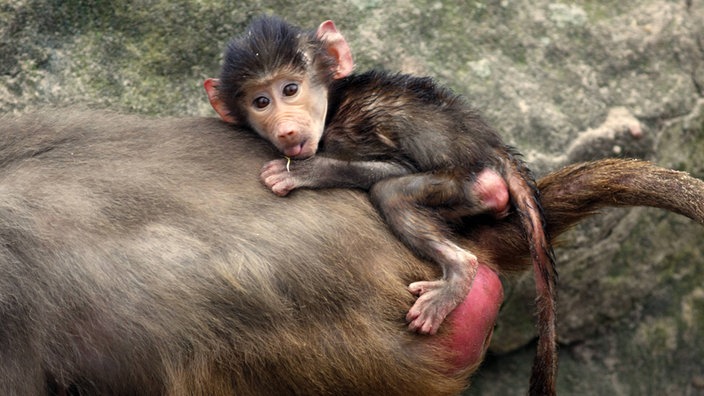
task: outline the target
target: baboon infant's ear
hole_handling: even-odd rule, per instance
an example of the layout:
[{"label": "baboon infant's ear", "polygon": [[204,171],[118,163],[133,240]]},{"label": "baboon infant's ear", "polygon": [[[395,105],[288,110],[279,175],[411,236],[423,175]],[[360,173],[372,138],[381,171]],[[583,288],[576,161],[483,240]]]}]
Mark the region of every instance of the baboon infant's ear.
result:
[{"label": "baboon infant's ear", "polygon": [[336,59],[337,63],[333,77],[336,79],[341,79],[351,74],[354,68],[354,64],[350,48],[342,35],[331,20],[327,20],[320,25],[317,30],[317,37],[327,43],[328,53]]},{"label": "baboon infant's ear", "polygon": [[223,121],[230,123],[236,123],[236,119],[230,114],[230,112],[225,103],[219,96],[218,88],[221,80],[214,78],[209,78],[204,81],[204,86],[210,103],[213,108]]}]

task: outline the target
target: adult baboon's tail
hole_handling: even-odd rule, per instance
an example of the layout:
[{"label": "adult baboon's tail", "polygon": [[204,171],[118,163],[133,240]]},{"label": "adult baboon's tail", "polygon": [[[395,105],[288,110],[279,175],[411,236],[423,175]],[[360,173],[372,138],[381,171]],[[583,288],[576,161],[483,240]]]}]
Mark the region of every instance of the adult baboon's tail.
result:
[{"label": "adult baboon's tail", "polygon": [[647,161],[615,159],[605,159],[597,161],[570,165],[550,174],[538,181],[542,201],[545,213],[547,230],[551,235],[556,236],[581,220],[593,214],[599,209],[605,207],[645,206],[660,208],[686,216],[704,225],[704,181],[693,177],[686,173],[663,168]]}]

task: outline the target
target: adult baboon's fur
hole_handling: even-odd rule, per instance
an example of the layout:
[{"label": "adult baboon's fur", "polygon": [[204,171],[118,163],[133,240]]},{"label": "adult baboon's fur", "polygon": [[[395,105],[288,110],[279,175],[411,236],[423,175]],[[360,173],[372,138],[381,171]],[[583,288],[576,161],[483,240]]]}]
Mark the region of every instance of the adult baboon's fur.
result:
[{"label": "adult baboon's fur", "polygon": [[[93,111],[37,111],[33,115],[0,119],[0,389],[6,394],[43,394],[56,390],[85,394],[269,395],[276,394],[458,394],[472,369],[449,376],[444,350],[438,346],[447,332],[428,338],[408,333],[403,318],[413,300],[405,286],[414,280],[436,276],[433,265],[421,262],[390,235],[363,192],[351,190],[300,191],[284,202],[259,184],[259,167],[277,154],[263,141],[210,118],[152,119]],[[608,160],[568,167],[539,181],[549,231],[553,237],[601,206],[650,205],[681,213],[704,223],[704,183],[683,173],[665,170],[641,161]],[[520,271],[529,267],[528,250],[517,219],[513,216],[500,223],[472,228],[465,243],[498,271]]]}]

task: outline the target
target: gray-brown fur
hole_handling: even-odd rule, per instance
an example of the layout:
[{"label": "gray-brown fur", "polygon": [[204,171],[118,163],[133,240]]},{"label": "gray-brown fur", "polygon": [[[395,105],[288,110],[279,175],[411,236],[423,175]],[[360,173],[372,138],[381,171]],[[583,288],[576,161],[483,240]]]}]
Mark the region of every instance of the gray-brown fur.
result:
[{"label": "gray-brown fur", "polygon": [[[283,204],[257,181],[261,162],[278,156],[262,141],[213,119],[159,119],[65,109],[0,120],[0,387],[7,394],[40,394],[66,390],[86,394],[194,395],[349,394],[450,395],[460,393],[471,371],[445,376],[446,360],[428,339],[408,332],[402,319],[412,300],[405,287],[413,279],[436,276],[436,268],[419,260],[390,234],[363,193],[350,190],[302,191]],[[704,224],[704,183],[683,173],[664,170],[640,161],[609,160],[567,167],[540,180],[548,231],[555,236],[599,207],[645,204],[683,213]],[[514,215],[503,221],[458,230],[462,245],[478,252],[500,271],[529,269],[528,247]],[[448,336],[441,331],[434,339]]]},{"label": "gray-brown fur", "polygon": [[[13,120],[3,119],[0,125],[0,284],[0,388],[6,394],[42,394],[49,377],[60,386],[72,385],[84,394],[270,395],[275,394],[374,394],[378,388],[401,394],[451,394],[462,386],[461,378],[449,379],[439,373],[434,351],[406,331],[401,320],[412,300],[404,285],[416,276],[432,276],[432,272],[391,238],[364,197],[352,192],[303,193],[286,205],[261,185],[257,174],[263,160],[275,156],[268,146],[213,119],[155,120],[94,112],[69,114],[64,111]],[[425,379],[407,382],[407,374]]]}]

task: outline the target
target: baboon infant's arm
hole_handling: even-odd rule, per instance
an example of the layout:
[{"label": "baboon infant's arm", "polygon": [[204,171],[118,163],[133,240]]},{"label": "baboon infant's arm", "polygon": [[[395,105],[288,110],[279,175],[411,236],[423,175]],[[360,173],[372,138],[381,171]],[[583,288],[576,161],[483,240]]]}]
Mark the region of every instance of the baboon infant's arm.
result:
[{"label": "baboon infant's arm", "polygon": [[317,155],[307,159],[292,161],[288,159],[281,159],[273,160],[265,164],[261,172],[261,181],[276,194],[280,196],[285,196],[292,190],[303,187],[312,188],[329,188],[333,187],[370,189],[372,185],[382,179],[409,174],[409,169],[396,163],[379,161],[346,161]]}]

